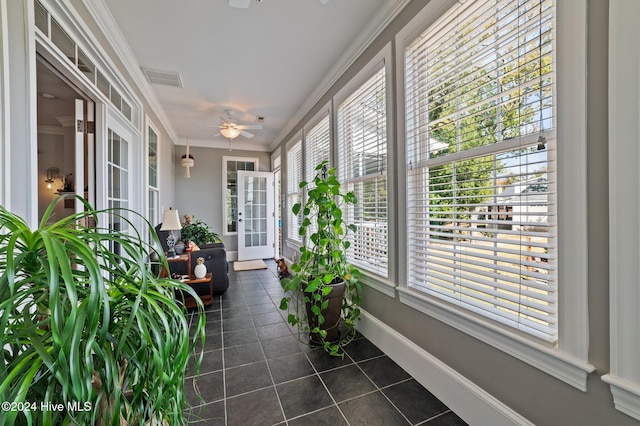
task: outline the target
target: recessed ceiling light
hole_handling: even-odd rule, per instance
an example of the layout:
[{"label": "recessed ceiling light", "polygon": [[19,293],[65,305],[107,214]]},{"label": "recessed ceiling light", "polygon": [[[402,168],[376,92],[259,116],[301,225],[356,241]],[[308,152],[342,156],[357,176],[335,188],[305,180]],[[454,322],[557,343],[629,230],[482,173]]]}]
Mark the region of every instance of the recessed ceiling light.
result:
[{"label": "recessed ceiling light", "polygon": [[48,93],[42,93],[41,97],[48,99],[56,99],[56,96],[52,94]]}]

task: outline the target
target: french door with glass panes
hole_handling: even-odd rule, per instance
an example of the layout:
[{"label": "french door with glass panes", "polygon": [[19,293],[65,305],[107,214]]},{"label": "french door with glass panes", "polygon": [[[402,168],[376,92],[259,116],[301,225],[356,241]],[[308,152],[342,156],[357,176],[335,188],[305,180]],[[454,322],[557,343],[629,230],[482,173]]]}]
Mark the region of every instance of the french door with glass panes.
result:
[{"label": "french door with glass panes", "polygon": [[272,172],[260,172],[238,171],[238,261],[257,259],[273,258],[275,252],[274,237],[274,181]]}]

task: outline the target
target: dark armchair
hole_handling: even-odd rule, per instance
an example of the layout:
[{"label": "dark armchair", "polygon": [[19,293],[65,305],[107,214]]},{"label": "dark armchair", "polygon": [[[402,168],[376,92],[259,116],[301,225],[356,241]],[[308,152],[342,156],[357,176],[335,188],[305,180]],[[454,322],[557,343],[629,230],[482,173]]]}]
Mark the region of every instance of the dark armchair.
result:
[{"label": "dark armchair", "polygon": [[[222,294],[227,290],[229,285],[227,256],[225,247],[223,243],[215,243],[211,244],[202,245],[199,250],[187,253],[190,258],[190,262],[169,262],[170,274],[186,275],[193,276],[193,269],[197,264],[197,259],[200,257],[204,258],[204,263],[208,272],[212,273],[213,294]],[[166,239],[170,231],[159,231],[161,225],[156,226],[156,232],[165,252],[167,251]],[[177,241],[175,246],[176,254],[180,255],[185,253],[185,243],[179,239],[179,231],[174,231]],[[192,285],[198,294],[208,294],[210,286],[206,283]],[[191,266],[191,271],[187,270],[189,263]]]}]

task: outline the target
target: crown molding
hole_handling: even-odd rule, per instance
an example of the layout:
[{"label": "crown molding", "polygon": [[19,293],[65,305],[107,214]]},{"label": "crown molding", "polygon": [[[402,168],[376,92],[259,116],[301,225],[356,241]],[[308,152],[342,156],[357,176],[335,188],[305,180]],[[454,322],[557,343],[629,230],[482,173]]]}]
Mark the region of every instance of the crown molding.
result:
[{"label": "crown molding", "polygon": [[389,0],[379,11],[375,18],[370,21],[368,25],[364,28],[354,40],[350,46],[330,70],[325,77],[307,99],[285,126],[274,140],[269,149],[273,151],[284,141],[284,139],[331,88],[337,81],[348,69],[364,52],[391,22],[406,6],[412,0]]},{"label": "crown molding", "polygon": [[39,125],[38,124],[37,129],[38,134],[55,135],[60,135],[64,136],[68,132],[66,132],[65,128],[59,126],[45,125]]},{"label": "crown molding", "polygon": [[177,134],[170,121],[156,94],[146,79],[135,56],[107,6],[103,0],[82,0],[82,2],[116,53],[122,61],[127,71],[157,117],[175,145],[178,138]]},{"label": "crown molding", "polygon": [[[249,141],[243,140],[239,137],[230,142],[226,140],[222,141],[218,141],[195,139],[189,139],[189,143],[190,147],[197,147],[221,149],[236,151],[236,150],[243,151],[266,152],[270,153],[272,151],[269,145],[257,145]],[[178,139],[174,142],[176,146],[186,146],[186,139]]]}]

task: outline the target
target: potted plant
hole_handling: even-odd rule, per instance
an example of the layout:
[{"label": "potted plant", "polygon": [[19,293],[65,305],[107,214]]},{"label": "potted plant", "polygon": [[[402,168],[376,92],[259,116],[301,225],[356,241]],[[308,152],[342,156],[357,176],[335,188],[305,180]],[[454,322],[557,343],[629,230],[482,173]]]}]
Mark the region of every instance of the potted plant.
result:
[{"label": "potted plant", "polygon": [[[0,401],[12,403],[0,410],[0,424],[50,424],[115,425],[153,422],[184,423],[185,397],[184,390],[187,364],[196,342],[204,340],[204,318],[202,303],[198,307],[195,334],[191,338],[185,310],[175,302],[175,291],[191,293],[191,289],[178,281],[158,278],[151,271],[148,258],[151,247],[142,240],[129,219],[134,213],[126,210],[96,211],[81,198],[87,210],[48,224],[55,206],[64,197],[58,197],[47,209],[38,228],[32,230],[23,219],[0,206],[0,327],[2,332],[0,354]],[[106,218],[129,226],[129,233],[82,225]],[[167,267],[166,258],[160,261]]]},{"label": "potted plant", "polygon": [[184,215],[185,221],[181,230],[181,239],[186,242],[190,241],[199,246],[213,243],[222,242],[218,234],[210,230],[209,226],[194,216]]},{"label": "potted plant", "polygon": [[323,161],[315,169],[317,173],[311,186],[306,181],[300,182],[300,188],[309,188],[305,204],[298,203],[293,206],[292,210],[295,215],[303,214],[299,233],[306,241],[307,246],[300,247],[300,259],[290,266],[295,275],[282,281],[285,296],[281,300],[280,309],[288,311],[288,322],[304,333],[309,333],[310,344],[321,346],[332,355],[345,356],[342,347],[352,340],[355,334],[355,325],[360,315],[359,277],[361,272],[347,261],[347,251],[350,245],[348,238],[349,232],[357,230],[355,225],[343,223],[343,206],[356,203],[357,199],[353,192],[342,193],[335,168],[328,169],[327,161]]}]

